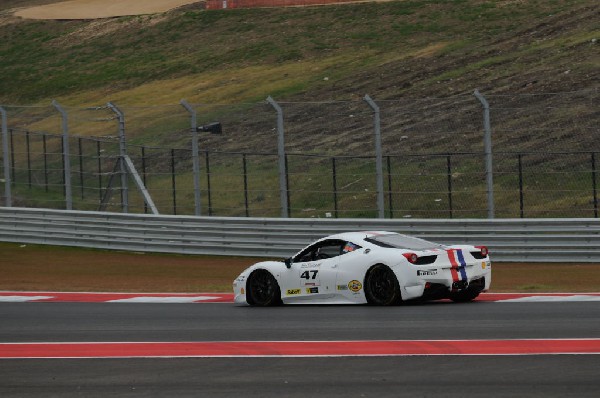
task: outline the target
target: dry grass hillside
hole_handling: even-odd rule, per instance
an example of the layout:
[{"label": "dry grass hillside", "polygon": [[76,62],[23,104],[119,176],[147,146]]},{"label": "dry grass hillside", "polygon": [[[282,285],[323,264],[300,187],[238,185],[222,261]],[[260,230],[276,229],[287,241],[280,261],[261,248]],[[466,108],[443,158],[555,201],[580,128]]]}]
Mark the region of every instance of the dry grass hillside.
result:
[{"label": "dry grass hillside", "polygon": [[[593,215],[590,152],[599,151],[598,90],[600,79],[600,14],[595,0],[549,1],[405,0],[310,7],[247,9],[204,11],[197,2],[161,14],[82,20],[28,20],[13,15],[17,9],[55,2],[47,0],[8,0],[0,3],[0,102],[9,110],[9,127],[38,132],[60,133],[56,110],[49,105],[54,98],[67,108],[72,136],[114,136],[116,132],[111,113],[102,107],[111,100],[125,112],[128,143],[164,148],[148,155],[148,166],[157,175],[155,185],[166,192],[169,163],[165,160],[170,147],[190,148],[189,116],[179,104],[181,97],[196,105],[199,124],[220,120],[223,126],[223,136],[201,135],[201,150],[276,154],[275,111],[264,101],[269,94],[281,103],[285,116],[287,154],[373,156],[373,112],[361,98],[368,93],[381,107],[383,154],[396,157],[392,165],[395,189],[416,197],[414,207],[404,198],[399,205],[418,208],[423,199],[418,193],[446,191],[446,158],[409,158],[416,155],[473,153],[470,159],[453,158],[452,187],[469,199],[460,210],[483,209],[485,191],[479,154],[483,151],[481,106],[472,94],[478,88],[491,104],[498,207],[506,207],[505,216],[518,216],[517,156],[502,157],[501,152],[529,152],[523,164],[528,215],[570,214],[563,209],[576,209],[574,216]],[[319,207],[303,197],[315,198],[314,192],[328,192],[331,158],[290,157],[290,184],[301,191],[293,197],[299,209]],[[349,179],[338,187],[359,192],[340,200],[372,202],[371,163],[367,161],[337,165]],[[213,155],[213,174],[220,167],[223,196],[219,200],[226,203],[232,190],[239,189],[240,162],[236,157],[222,158]],[[253,157],[249,173],[258,176],[249,186],[277,186],[276,173],[266,165],[273,159]],[[189,177],[189,154],[178,161]],[[585,155],[556,156],[561,151],[582,151]],[[262,204],[262,193],[249,201]]]},{"label": "dry grass hillside", "polygon": [[[367,93],[378,101],[399,100],[389,107],[453,109],[477,88],[487,95],[521,95],[597,90],[600,79],[600,53],[597,41],[600,35],[600,16],[595,1],[493,1],[471,0],[437,1],[429,0],[380,2],[313,7],[202,11],[198,2],[166,13],[92,20],[37,21],[16,17],[13,12],[30,6],[57,2],[47,0],[10,0],[0,3],[1,104],[47,104],[53,99],[74,107],[103,104],[110,100],[125,106],[176,104],[182,98],[201,104],[237,104],[262,101],[270,94],[280,101],[360,100]],[[318,135],[340,134],[340,122],[330,114],[369,113],[358,104],[357,109],[332,109],[321,119],[311,116],[313,109],[288,107],[288,118],[304,138],[291,137],[290,146],[296,150],[320,150],[313,147],[314,137],[305,133],[317,130]],[[265,111],[244,107],[220,108],[201,109],[207,119],[218,117],[237,128],[229,133],[247,136],[249,131],[270,129],[271,119],[264,123],[258,115]],[[154,135],[153,143],[172,142],[172,138],[159,138],[186,125],[184,118],[169,129],[159,123],[162,115],[139,115],[145,117],[144,134]],[[207,142],[208,148],[234,150],[271,148],[259,134],[253,139]],[[397,118],[387,128],[392,131],[411,122]],[[543,107],[554,105],[550,99],[530,97],[527,102],[541,102]],[[326,145],[326,152],[349,139],[343,136]],[[414,101],[423,98],[443,98],[433,104]],[[473,103],[456,113],[473,112]],[[388,134],[390,144],[401,138]],[[586,149],[592,141],[584,140],[580,145]],[[424,142],[412,141],[419,147]]]}]

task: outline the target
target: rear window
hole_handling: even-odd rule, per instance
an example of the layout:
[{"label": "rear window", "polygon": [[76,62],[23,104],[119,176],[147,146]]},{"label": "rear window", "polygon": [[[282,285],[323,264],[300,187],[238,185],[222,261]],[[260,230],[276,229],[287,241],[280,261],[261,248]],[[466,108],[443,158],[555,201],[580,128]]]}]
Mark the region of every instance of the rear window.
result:
[{"label": "rear window", "polygon": [[414,250],[421,250],[442,249],[444,246],[440,244],[432,242],[422,239],[399,234],[390,234],[386,235],[381,235],[368,238],[364,240],[381,247]]}]

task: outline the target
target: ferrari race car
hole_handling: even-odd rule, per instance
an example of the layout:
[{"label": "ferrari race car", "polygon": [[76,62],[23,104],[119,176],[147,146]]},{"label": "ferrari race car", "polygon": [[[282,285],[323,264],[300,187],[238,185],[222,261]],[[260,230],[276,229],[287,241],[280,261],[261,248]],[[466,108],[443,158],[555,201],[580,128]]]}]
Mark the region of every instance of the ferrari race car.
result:
[{"label": "ferrari race car", "polygon": [[455,245],[447,246],[401,234],[381,231],[377,232],[353,232],[337,234],[323,238],[308,246],[294,256],[283,261],[268,261],[256,263],[245,270],[234,280],[233,287],[236,304],[243,305],[264,306],[284,304],[355,304],[392,305],[409,300],[435,300],[448,298],[456,302],[472,301],[480,292],[488,290],[491,282],[491,264],[486,246]]}]

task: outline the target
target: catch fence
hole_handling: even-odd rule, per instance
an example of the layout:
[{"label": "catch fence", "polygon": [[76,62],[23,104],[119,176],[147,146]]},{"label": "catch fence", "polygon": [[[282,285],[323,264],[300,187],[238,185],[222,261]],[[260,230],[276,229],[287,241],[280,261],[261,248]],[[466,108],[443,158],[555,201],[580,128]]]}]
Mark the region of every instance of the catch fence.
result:
[{"label": "catch fence", "polygon": [[[487,96],[489,131],[486,127],[486,106],[472,95],[453,98],[383,101],[358,100],[303,103],[279,103],[271,100],[254,104],[218,105],[203,104],[136,107],[101,106],[92,108],[34,107],[3,106],[3,130],[2,173],[5,190],[0,203],[7,206],[160,214],[257,217],[388,218],[465,218],[598,217],[598,181],[599,133],[596,89],[583,92],[537,96]],[[493,150],[486,149],[484,135],[490,134]],[[222,129],[221,135],[208,134]]]}]

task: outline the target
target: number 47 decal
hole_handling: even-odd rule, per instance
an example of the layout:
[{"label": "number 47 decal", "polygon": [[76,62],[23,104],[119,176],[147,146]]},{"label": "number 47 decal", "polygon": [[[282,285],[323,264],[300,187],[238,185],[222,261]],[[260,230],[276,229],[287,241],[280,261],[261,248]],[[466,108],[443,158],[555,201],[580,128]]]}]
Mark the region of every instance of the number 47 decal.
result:
[{"label": "number 47 decal", "polygon": [[301,276],[300,277],[305,279],[307,280],[312,279],[315,280],[318,273],[318,270],[312,270],[308,271],[309,270],[302,272]]}]

